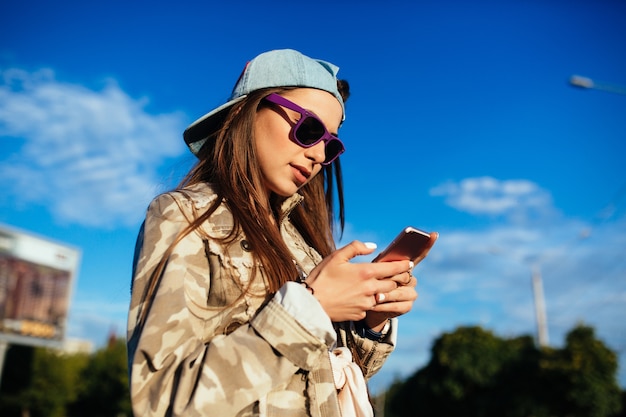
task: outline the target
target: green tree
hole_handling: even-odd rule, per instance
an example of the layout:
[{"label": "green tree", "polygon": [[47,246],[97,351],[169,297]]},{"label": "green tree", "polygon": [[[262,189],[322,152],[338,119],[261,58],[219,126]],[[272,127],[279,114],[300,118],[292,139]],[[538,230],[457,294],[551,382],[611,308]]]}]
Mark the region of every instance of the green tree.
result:
[{"label": "green tree", "polygon": [[3,396],[5,400],[0,408],[2,416],[9,416],[28,415],[32,417],[62,417],[66,415],[66,404],[75,399],[78,374],[86,364],[88,359],[88,355],[67,355],[57,350],[39,347],[20,346],[13,349],[15,355],[10,355],[11,360],[15,359],[18,363],[8,362],[9,378],[3,380]]},{"label": "green tree", "polygon": [[616,378],[618,366],[617,355],[596,338],[593,328],[582,325],[578,325],[566,335],[566,343],[563,349],[553,351],[543,357],[541,364],[547,384],[553,391],[553,397],[556,401],[552,405],[553,410],[560,415],[564,415],[576,417],[601,417],[615,415],[621,411],[621,392]]},{"label": "green tree", "polygon": [[[504,340],[479,327],[462,327],[453,332],[444,334],[434,342],[430,362],[401,385],[393,387],[395,393],[390,393],[387,403],[387,415],[392,416],[466,416],[470,417],[516,415],[509,412],[513,404],[517,404],[517,408],[529,408],[527,396],[519,391],[517,373],[532,375],[536,372],[535,358],[537,353],[531,338],[526,337]],[[509,385],[501,385],[506,380]]]},{"label": "green tree", "polygon": [[25,393],[31,383],[32,377],[32,365],[34,353],[34,348],[30,346],[14,345],[10,345],[6,353],[2,377],[0,397],[0,414],[4,417],[20,416],[29,411],[29,405]]},{"label": "green tree", "polygon": [[386,393],[385,412],[386,417],[433,416],[461,417],[580,417],[607,417],[617,415],[621,408],[620,388],[617,384],[617,356],[596,338],[592,328],[578,325],[567,336],[564,349],[536,348],[530,336],[503,339],[479,327],[462,327],[443,335],[435,341],[430,362],[405,381],[396,381]]},{"label": "green tree", "polygon": [[56,350],[36,348],[33,360],[33,366],[32,370],[33,378],[30,386],[26,393],[30,403],[32,416],[61,417],[66,416],[66,405],[75,399],[78,375],[87,362],[87,355],[65,355]]},{"label": "green tree", "polygon": [[116,339],[110,341],[107,347],[96,352],[91,358],[86,367],[81,371],[80,384],[76,401],[69,405],[69,416],[111,417],[124,416],[131,416],[130,397],[128,387],[128,378],[126,352],[126,345],[124,339]]},{"label": "green tree", "polygon": [[124,339],[112,339],[106,347],[91,355],[81,354],[64,354],[56,350],[23,346],[11,346],[7,354],[0,396],[0,417],[118,417],[131,415],[128,386],[126,351]]}]

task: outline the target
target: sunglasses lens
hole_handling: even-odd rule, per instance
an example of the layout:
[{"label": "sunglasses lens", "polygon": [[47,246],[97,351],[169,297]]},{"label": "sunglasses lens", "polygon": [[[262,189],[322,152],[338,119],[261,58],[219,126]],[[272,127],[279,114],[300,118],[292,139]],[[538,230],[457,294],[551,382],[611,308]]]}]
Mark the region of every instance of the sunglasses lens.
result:
[{"label": "sunglasses lens", "polygon": [[318,120],[312,117],[306,117],[302,121],[295,133],[297,138],[302,144],[307,146],[313,144],[323,137],[325,129],[322,123]]},{"label": "sunglasses lens", "polygon": [[332,140],[328,142],[327,143],[325,149],[325,162],[331,161],[343,152],[344,148],[340,141],[338,140]]}]

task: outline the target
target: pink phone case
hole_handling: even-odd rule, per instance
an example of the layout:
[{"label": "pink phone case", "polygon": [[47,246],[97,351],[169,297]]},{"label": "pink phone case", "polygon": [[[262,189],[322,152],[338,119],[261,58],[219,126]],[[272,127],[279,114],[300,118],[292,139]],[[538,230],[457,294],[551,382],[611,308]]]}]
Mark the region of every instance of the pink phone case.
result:
[{"label": "pink phone case", "polygon": [[425,250],[430,239],[430,234],[416,228],[408,226],[371,262],[377,262],[403,260],[416,260],[423,252]]}]

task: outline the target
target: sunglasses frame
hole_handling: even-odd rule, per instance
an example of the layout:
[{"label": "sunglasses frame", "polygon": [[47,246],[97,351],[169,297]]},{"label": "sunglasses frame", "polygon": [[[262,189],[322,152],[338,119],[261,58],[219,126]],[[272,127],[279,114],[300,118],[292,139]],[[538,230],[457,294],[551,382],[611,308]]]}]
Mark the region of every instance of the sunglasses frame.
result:
[{"label": "sunglasses frame", "polygon": [[[305,148],[309,148],[317,145],[320,141],[324,141],[325,149],[325,153],[328,148],[328,144],[336,140],[340,146],[340,149],[336,155],[330,159],[326,159],[320,165],[329,165],[345,151],[345,147],[342,141],[336,136],[330,133],[323,122],[313,113],[301,107],[280,95],[275,93],[271,93],[263,99],[272,103],[300,113],[301,117],[292,128],[290,132],[291,139],[300,146]],[[310,144],[306,144],[299,140],[297,136],[297,132],[307,118],[312,118],[319,122],[324,130],[323,135],[312,143]]]}]

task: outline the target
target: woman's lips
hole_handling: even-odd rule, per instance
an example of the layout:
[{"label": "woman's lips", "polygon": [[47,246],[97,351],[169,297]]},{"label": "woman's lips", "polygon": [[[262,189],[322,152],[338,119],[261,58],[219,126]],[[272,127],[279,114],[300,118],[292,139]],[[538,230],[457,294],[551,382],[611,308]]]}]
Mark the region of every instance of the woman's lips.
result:
[{"label": "woman's lips", "polygon": [[307,181],[311,175],[311,172],[307,169],[303,167],[295,165],[291,165],[293,174],[294,174],[295,179],[299,186],[300,186],[307,182]]}]

